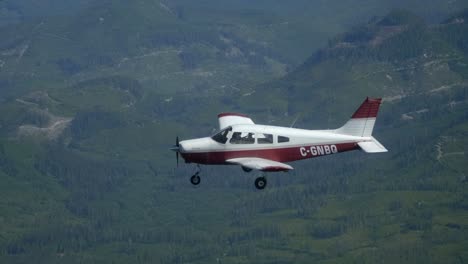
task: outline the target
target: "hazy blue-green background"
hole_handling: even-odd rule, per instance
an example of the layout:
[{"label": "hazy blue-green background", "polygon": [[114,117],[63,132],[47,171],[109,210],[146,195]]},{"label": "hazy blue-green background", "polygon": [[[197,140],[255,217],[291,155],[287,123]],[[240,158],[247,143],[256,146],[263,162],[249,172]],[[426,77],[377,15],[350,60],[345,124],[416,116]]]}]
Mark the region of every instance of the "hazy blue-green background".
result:
[{"label": "hazy blue-green background", "polygon": [[[295,0],[291,1],[267,0],[133,0],[0,0],[0,263],[468,263],[468,10],[468,1],[454,0]],[[268,174],[268,187],[260,192],[252,185],[257,173],[244,173],[239,167],[203,167],[201,186],[194,187],[188,182],[195,166],[182,164],[176,169],[174,153],[168,150],[177,135],[183,139],[209,135],[217,130],[216,113],[226,111],[247,113],[258,123],[288,126],[297,119],[296,127],[313,129],[334,128],[343,124],[366,96],[384,98],[374,134],[391,152],[372,156],[355,152],[293,163],[294,172]]]}]

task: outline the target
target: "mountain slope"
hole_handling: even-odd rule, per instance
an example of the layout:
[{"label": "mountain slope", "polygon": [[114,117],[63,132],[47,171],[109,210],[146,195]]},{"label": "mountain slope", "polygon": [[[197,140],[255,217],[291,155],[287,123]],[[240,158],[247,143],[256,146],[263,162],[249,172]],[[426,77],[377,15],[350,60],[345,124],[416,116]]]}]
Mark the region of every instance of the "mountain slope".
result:
[{"label": "mountain slope", "polygon": [[[282,260],[338,262],[363,261],[373,263],[385,258],[392,262],[420,263],[430,260],[436,263],[453,262],[466,259],[467,206],[466,177],[468,167],[462,161],[466,159],[467,111],[467,57],[465,41],[467,34],[465,13],[458,14],[438,25],[427,25],[419,18],[407,12],[399,10],[330,41],[329,47],[318,52],[299,68],[279,81],[266,84],[247,96],[239,96],[239,100],[231,102],[232,109],[251,113],[258,119],[287,125],[299,115],[300,119],[296,126],[310,128],[335,128],[343,123],[365,96],[385,97],[374,135],[390,149],[390,153],[379,156],[365,156],[354,153],[347,156],[294,164],[296,179],[303,184],[267,193],[261,198],[246,198],[237,206],[235,223],[250,226],[262,221],[291,227],[273,227],[272,236],[266,241],[282,241],[265,246],[257,239],[251,247],[279,254],[265,261]],[[275,217],[272,222],[261,217]],[[257,257],[272,256],[252,254]]]},{"label": "mountain slope", "polygon": [[[145,74],[154,71],[160,74],[157,84],[164,83],[168,75],[184,67],[198,80],[209,74],[199,68],[227,66],[218,72],[231,73],[225,78],[251,78],[254,84],[266,76],[241,75],[252,68],[242,68],[249,50],[262,51],[259,45],[247,45],[241,57],[230,57],[233,47],[245,42],[227,33],[185,22],[157,3],[141,6],[147,1],[136,1],[127,14],[143,13],[138,21],[119,22],[113,14],[125,15],[127,6],[118,1],[107,14],[107,4],[83,13],[84,18],[61,24],[46,24],[48,30],[31,37],[34,41],[29,46],[26,35],[10,39],[2,54],[8,64],[0,83],[9,89],[15,80],[26,86],[34,84],[39,88],[14,91],[0,104],[0,156],[1,200],[0,261],[11,263],[37,262],[162,263],[201,263],[212,262],[235,263],[341,263],[346,262],[453,263],[467,261],[468,202],[466,173],[467,93],[466,12],[454,15],[440,24],[428,24],[413,14],[399,10],[338,36],[299,67],[283,78],[262,85],[211,91],[203,80],[184,92],[158,86],[144,78]],[[194,167],[181,165],[175,170],[173,153],[167,151],[176,135],[185,138],[209,135],[216,127],[216,112],[233,110],[250,114],[257,123],[288,125],[299,116],[296,126],[306,128],[336,127],[344,123],[365,96],[383,96],[384,100],[374,134],[391,152],[381,155],[367,155],[357,152],[294,163],[294,173],[269,175],[269,188],[260,193],[252,185],[254,176],[234,167],[203,167],[203,185],[193,188],[187,181]],[[41,36],[51,28],[60,35],[84,42],[71,47],[41,41]],[[124,38],[129,29],[172,25],[153,42],[146,42],[151,33],[137,31]],[[109,20],[119,26],[114,34],[111,26],[98,27]],[[102,42],[113,46],[107,50],[94,37],[103,34]],[[208,54],[209,59],[201,63],[194,54]],[[50,54],[34,56],[51,44]],[[179,54],[178,47],[187,52],[187,44],[194,53]],[[90,23],[86,29],[76,26],[82,21]],[[178,81],[185,73],[173,76],[171,82]],[[112,44],[114,39],[126,38],[123,43]],[[138,51],[146,45],[154,45],[151,50]],[[228,53],[212,53],[215,47]],[[219,64],[218,55],[228,62]],[[30,72],[44,75],[37,79]],[[150,17],[152,11],[162,16]],[[33,24],[17,26],[31,28]],[[83,59],[80,54],[92,54]]]}]

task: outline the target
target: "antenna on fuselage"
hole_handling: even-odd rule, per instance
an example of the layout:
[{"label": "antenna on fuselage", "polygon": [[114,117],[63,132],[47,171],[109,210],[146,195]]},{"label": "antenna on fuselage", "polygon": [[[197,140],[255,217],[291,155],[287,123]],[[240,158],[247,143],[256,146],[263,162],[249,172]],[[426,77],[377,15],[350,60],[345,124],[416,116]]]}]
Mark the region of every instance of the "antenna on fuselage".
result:
[{"label": "antenna on fuselage", "polygon": [[290,128],[292,128],[298,120],[301,114],[300,112],[298,115],[292,123],[291,122]]}]

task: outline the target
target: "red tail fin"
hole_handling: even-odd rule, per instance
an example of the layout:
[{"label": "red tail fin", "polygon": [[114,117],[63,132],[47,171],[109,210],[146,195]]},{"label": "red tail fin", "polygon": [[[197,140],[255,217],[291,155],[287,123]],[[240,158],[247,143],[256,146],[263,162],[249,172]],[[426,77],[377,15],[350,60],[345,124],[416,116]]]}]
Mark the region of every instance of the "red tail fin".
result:
[{"label": "red tail fin", "polygon": [[346,124],[340,128],[335,131],[338,133],[348,135],[364,137],[371,137],[373,129],[376,119],[377,115],[382,99],[380,98],[374,99],[367,97],[365,100],[352,116],[350,120]]},{"label": "red tail fin", "polygon": [[375,99],[367,97],[363,103],[361,105],[356,111],[351,118],[376,118],[382,99],[380,98],[375,98]]}]

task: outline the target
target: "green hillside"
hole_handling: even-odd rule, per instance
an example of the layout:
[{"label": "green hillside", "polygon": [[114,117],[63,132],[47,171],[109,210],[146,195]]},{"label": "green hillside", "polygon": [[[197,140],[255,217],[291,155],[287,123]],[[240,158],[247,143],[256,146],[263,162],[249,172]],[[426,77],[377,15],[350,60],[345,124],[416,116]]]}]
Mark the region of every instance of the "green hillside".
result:
[{"label": "green hillside", "polygon": [[[15,9],[20,15],[0,26],[0,106],[0,263],[323,263],[464,263],[468,261],[468,167],[466,163],[468,124],[468,39],[467,12],[453,12],[467,5],[461,1],[437,1],[420,9],[422,1],[396,1],[393,5],[378,1],[336,1],[294,1],[288,6],[279,1],[153,1],[78,1],[80,8],[71,13],[63,13],[70,1],[65,1],[54,10],[32,12],[27,0],[22,0],[13,8],[9,0],[0,1],[1,18],[10,18]],[[201,186],[192,187],[187,179],[196,168],[183,164],[176,168],[174,154],[168,150],[177,136],[186,139],[213,133],[217,127],[216,112],[235,111],[247,113],[257,122],[288,126],[297,118],[296,127],[315,129],[333,128],[343,124],[366,96],[384,98],[374,134],[391,152],[379,156],[357,152],[293,163],[294,172],[268,175],[268,189],[259,192],[252,186],[256,173],[247,174],[237,167],[203,167]],[[397,9],[388,13],[392,7],[405,7],[417,13]],[[361,8],[351,8],[359,2]]]},{"label": "green hillside", "polygon": [[[418,263],[422,262],[447,263],[465,262],[467,256],[466,245],[467,220],[466,201],[466,175],[468,167],[465,163],[467,145],[467,60],[466,39],[468,28],[465,23],[466,11],[454,16],[438,25],[425,25],[422,20],[407,12],[399,10],[383,18],[361,26],[330,41],[328,47],[319,51],[295,71],[278,82],[260,87],[256,93],[263,94],[268,91],[268,97],[253,97],[244,102],[243,108],[261,100],[260,105],[277,98],[282,98],[271,113],[286,113],[292,119],[296,116],[302,116],[302,125],[319,124],[332,128],[340,125],[352,111],[355,106],[349,102],[359,102],[365,96],[383,96],[384,101],[375,135],[392,151],[380,157],[359,157],[359,164],[337,165],[338,161],[330,161],[339,168],[329,176],[335,181],[322,187],[328,195],[326,205],[313,213],[311,219],[318,220],[315,231],[318,237],[330,243],[322,249],[334,250],[323,256],[331,262],[379,262],[383,259],[393,262]],[[360,224],[351,224],[355,218],[363,217]],[[251,110],[262,111],[258,107]]]},{"label": "green hillside", "polygon": [[63,82],[67,84],[110,75],[125,75],[141,81],[145,88],[166,94],[176,92],[196,92],[197,86],[222,93],[253,85],[282,76],[302,62],[304,58],[325,44],[328,39],[375,15],[382,15],[396,7],[404,7],[416,11],[428,19],[438,21],[452,12],[468,5],[462,1],[448,3],[444,0],[437,0],[429,7],[421,9],[422,0],[396,1],[389,3],[385,1],[310,1],[296,0],[287,5],[277,1],[218,1],[210,0],[193,2],[181,0],[167,1],[95,1],[91,0],[69,1],[50,0],[38,2],[31,0],[5,0],[0,2],[0,63],[1,67],[0,78],[9,83],[2,85],[9,87],[8,91],[18,97],[29,90],[46,89],[51,86],[63,87]]}]

